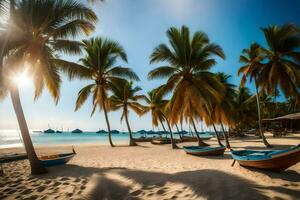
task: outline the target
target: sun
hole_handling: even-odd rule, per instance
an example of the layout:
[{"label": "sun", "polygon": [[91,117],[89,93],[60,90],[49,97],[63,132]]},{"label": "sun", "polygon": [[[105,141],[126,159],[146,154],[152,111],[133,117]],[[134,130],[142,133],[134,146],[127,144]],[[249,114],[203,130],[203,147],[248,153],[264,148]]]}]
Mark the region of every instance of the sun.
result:
[{"label": "sun", "polygon": [[28,85],[29,84],[31,80],[26,70],[21,73],[14,76],[14,80],[13,81],[17,84],[18,84],[19,87],[23,87]]}]

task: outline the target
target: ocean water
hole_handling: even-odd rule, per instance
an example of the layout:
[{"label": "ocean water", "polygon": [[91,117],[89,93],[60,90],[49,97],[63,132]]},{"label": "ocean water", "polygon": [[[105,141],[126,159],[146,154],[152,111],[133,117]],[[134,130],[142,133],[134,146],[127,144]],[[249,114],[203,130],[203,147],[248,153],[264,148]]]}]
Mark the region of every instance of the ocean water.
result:
[{"label": "ocean water", "polygon": [[[57,144],[80,144],[97,143],[105,145],[109,144],[108,139],[108,134],[100,134],[93,132],[73,133],[67,132],[46,134],[46,133],[30,131],[30,134],[34,145]],[[0,130],[0,148],[18,147],[23,146],[21,136],[19,130]],[[129,140],[128,133],[124,132],[120,132],[119,134],[112,134],[113,141],[117,144],[127,144]],[[154,135],[146,135],[137,133],[133,133],[133,138],[138,138],[142,136],[151,137]],[[209,133],[201,134],[201,137],[208,137]],[[173,134],[175,138],[179,138],[177,134]],[[155,134],[154,136],[159,136]]]}]

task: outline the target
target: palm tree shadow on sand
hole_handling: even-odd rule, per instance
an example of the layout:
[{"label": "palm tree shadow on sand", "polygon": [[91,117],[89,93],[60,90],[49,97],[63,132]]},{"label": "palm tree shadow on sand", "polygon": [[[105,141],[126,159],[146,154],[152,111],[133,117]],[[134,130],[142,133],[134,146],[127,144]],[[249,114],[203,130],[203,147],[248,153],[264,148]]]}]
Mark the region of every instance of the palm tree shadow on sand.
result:
[{"label": "palm tree shadow on sand", "polygon": [[[254,183],[240,177],[220,171],[214,170],[202,170],[181,172],[172,174],[137,170],[132,170],[124,168],[105,168],[101,169],[97,168],[89,168],[72,165],[67,166],[62,166],[59,175],[63,169],[65,177],[70,177],[84,179],[83,183],[80,179],[81,187],[85,187],[87,183],[87,177],[92,179],[89,181],[93,184],[92,189],[82,196],[84,199],[147,199],[151,197],[153,199],[193,199],[204,198],[209,200],[216,199],[269,199],[260,190],[262,187]],[[47,179],[57,179],[58,174],[54,172],[47,175]]]},{"label": "palm tree shadow on sand", "polygon": [[[15,174],[15,178],[9,176],[3,184],[3,192],[0,197],[9,197],[12,193],[21,197],[28,197],[36,199],[46,194],[51,198],[80,199],[140,199],[206,199],[210,200],[215,199],[270,199],[265,192],[275,192],[277,199],[284,199],[287,195],[292,199],[297,199],[300,194],[296,189],[287,188],[286,185],[268,186],[259,185],[253,182],[236,175],[217,170],[201,170],[180,172],[171,174],[167,173],[155,172],[122,168],[105,168],[83,167],[75,165],[67,165],[48,168],[50,173],[43,175],[29,175]],[[300,176],[297,172],[289,170],[282,173],[268,173],[267,175],[273,178],[283,179],[292,182],[296,187],[298,180],[293,176]],[[23,183],[16,186],[16,183]]]}]

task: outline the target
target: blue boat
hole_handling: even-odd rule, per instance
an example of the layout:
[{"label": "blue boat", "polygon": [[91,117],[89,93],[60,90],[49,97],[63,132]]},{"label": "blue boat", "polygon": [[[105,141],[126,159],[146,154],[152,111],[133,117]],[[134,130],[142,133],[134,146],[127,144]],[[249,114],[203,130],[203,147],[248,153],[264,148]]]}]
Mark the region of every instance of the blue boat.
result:
[{"label": "blue boat", "polygon": [[300,144],[298,145],[287,149],[281,150],[245,150],[231,151],[233,159],[238,162],[241,166],[258,168],[263,169],[274,171],[282,171],[300,162]]},{"label": "blue boat", "polygon": [[205,156],[214,155],[223,155],[225,151],[226,147],[222,146],[217,147],[203,146],[184,146],[183,148],[186,153],[188,154]]},{"label": "blue boat", "polygon": [[42,156],[39,158],[42,163],[45,167],[48,167],[53,166],[66,164],[68,162],[76,155],[76,153],[73,148],[73,152],[71,153],[61,154],[46,156]]}]

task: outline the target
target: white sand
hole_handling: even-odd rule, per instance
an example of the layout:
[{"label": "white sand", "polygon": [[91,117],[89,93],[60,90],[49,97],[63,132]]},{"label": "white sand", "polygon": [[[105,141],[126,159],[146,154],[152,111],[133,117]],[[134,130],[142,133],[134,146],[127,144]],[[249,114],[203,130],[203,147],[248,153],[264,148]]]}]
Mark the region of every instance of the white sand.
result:
[{"label": "white sand", "polygon": [[[232,160],[228,150],[223,157],[197,157],[185,154],[182,149],[172,150],[170,145],[156,146],[146,143],[142,143],[137,147],[117,147],[101,146],[96,144],[90,145],[74,145],[78,155],[65,166],[50,167],[47,175],[30,176],[28,161],[21,161],[5,164],[5,176],[0,178],[0,199],[13,199],[18,198],[27,199],[212,199],[296,199],[300,199],[300,163],[281,173],[266,172],[259,170],[252,170],[241,167],[237,164],[231,168]],[[259,140],[251,138],[244,138],[243,141],[234,139],[231,143],[233,148],[264,148]],[[292,136],[287,138],[269,138],[270,143],[274,144],[278,148],[284,148],[288,145],[294,145],[300,143],[299,137]],[[45,146],[36,148],[39,155],[70,151],[70,146]],[[1,149],[0,154],[11,152],[23,152],[22,148]],[[215,146],[217,142],[213,139],[207,142]],[[193,143],[184,143],[179,146],[186,145]]]}]

